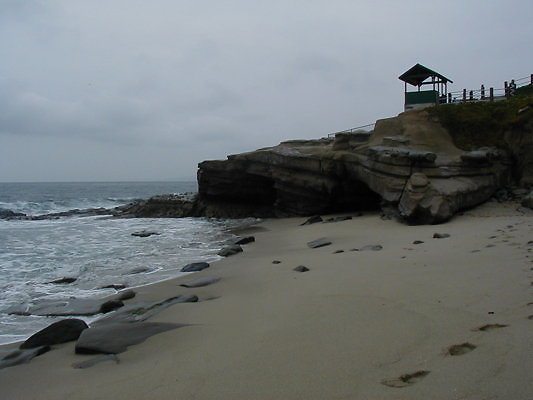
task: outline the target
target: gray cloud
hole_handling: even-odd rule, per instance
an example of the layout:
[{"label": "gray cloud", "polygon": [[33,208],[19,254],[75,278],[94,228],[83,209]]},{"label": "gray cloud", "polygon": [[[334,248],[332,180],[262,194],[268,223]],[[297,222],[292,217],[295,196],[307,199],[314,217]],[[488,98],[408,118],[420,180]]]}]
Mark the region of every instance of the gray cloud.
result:
[{"label": "gray cloud", "polygon": [[328,133],[367,123],[402,112],[403,84],[396,77],[418,61],[454,79],[455,90],[500,84],[503,80],[530,75],[533,60],[528,48],[533,31],[529,20],[533,6],[530,1],[451,0],[443,10],[430,2],[418,0],[394,1],[277,1],[257,3],[246,1],[184,1],[159,0],[152,2],[134,0],[104,1],[59,0],[55,2],[2,0],[0,10],[0,180],[57,180],[174,179],[194,177],[198,161],[275,144],[286,139],[321,137]]}]

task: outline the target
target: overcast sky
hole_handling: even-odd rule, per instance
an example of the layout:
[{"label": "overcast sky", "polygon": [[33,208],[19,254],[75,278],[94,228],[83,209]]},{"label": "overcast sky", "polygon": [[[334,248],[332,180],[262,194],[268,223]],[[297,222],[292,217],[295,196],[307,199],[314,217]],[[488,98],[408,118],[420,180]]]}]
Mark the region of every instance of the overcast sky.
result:
[{"label": "overcast sky", "polygon": [[418,62],[454,80],[449,90],[495,86],[501,87],[503,81],[533,74],[533,2],[529,0],[401,0],[263,0],[0,0],[0,181],[59,181],[194,180],[198,163],[206,159],[224,159],[228,155],[273,145],[288,139],[319,138],[332,132],[370,123],[403,111],[403,84],[397,77]]}]

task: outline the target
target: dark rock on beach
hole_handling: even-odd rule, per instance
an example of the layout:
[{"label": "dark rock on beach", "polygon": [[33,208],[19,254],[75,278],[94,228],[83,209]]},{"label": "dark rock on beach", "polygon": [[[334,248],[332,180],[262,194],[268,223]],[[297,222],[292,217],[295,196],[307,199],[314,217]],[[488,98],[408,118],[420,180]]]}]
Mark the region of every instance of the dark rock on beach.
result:
[{"label": "dark rock on beach", "polygon": [[360,248],[359,251],[379,251],[383,249],[383,246],[378,244],[376,245],[366,245]]},{"label": "dark rock on beach", "polygon": [[332,244],[332,242],[325,238],[321,238],[314,240],[307,243],[307,246],[311,248],[317,248],[327,246]]},{"label": "dark rock on beach", "polygon": [[210,267],[210,264],[206,262],[198,262],[196,263],[192,263],[185,266],[181,269],[181,272],[197,272]]},{"label": "dark rock on beach", "polygon": [[20,345],[20,349],[27,349],[64,343],[71,341],[77,340],[83,330],[87,329],[88,325],[83,320],[77,319],[65,319],[60,321],[59,321],[52,324],[33,335]]},{"label": "dark rock on beach", "polygon": [[302,226],[307,225],[313,224],[316,223],[323,222],[323,220],[321,216],[317,215],[309,218],[303,223],[301,224]]},{"label": "dark rock on beach", "polygon": [[126,287],[126,285],[120,284],[109,284],[111,285],[107,285],[100,288],[103,289],[107,289],[109,288],[117,290],[125,289]]},{"label": "dark rock on beach", "polygon": [[217,254],[220,256],[226,257],[237,254],[243,251],[242,247],[239,245],[232,245],[225,247],[218,252]]},{"label": "dark rock on beach", "polygon": [[333,223],[340,222],[348,220],[350,220],[353,218],[350,216],[338,216],[340,217],[335,217],[329,218],[324,222]]},{"label": "dark rock on beach", "polygon": [[243,237],[240,237],[236,239],[233,243],[233,244],[238,245],[243,245],[255,242],[255,237],[253,236],[247,236]]},{"label": "dark rock on beach", "polygon": [[102,304],[99,310],[102,313],[107,313],[115,310],[124,306],[124,303],[120,300],[116,299],[112,299],[112,300],[107,301]]},{"label": "dark rock on beach", "polygon": [[149,272],[150,270],[149,268],[145,267],[139,267],[131,270],[126,274],[130,275],[144,273]]},{"label": "dark rock on beach", "polygon": [[107,354],[117,354],[126,351],[129,346],[143,342],[149,337],[159,333],[185,326],[187,326],[182,324],[164,323],[136,322],[138,323],[112,323],[100,326],[92,327],[83,331],[76,344],[75,352],[79,354],[96,354],[100,353]]},{"label": "dark rock on beach", "polygon": [[118,293],[116,297],[117,300],[128,300],[133,298],[136,296],[136,292],[134,290],[128,289],[130,290],[124,290]]},{"label": "dark rock on beach", "polygon": [[442,238],[446,238],[450,237],[450,234],[444,233],[434,233],[433,236],[433,238],[442,239]]},{"label": "dark rock on beach", "polygon": [[12,307],[4,312],[14,315],[58,316],[90,316],[98,314],[102,312],[108,312],[116,308],[120,305],[121,301],[132,297],[133,291],[125,291],[107,299],[89,298],[74,298],[63,300],[42,300],[37,304],[30,306],[26,306]]},{"label": "dark rock on beach", "polygon": [[301,265],[293,269],[294,271],[299,272],[306,272],[310,270],[310,269],[305,266]]},{"label": "dark rock on beach", "polygon": [[190,295],[180,295],[159,301],[147,302],[139,302],[126,305],[112,314],[110,314],[92,323],[92,326],[99,326],[105,324],[123,322],[142,322],[156,315],[165,309],[176,304],[198,302],[198,297],[192,294]]}]

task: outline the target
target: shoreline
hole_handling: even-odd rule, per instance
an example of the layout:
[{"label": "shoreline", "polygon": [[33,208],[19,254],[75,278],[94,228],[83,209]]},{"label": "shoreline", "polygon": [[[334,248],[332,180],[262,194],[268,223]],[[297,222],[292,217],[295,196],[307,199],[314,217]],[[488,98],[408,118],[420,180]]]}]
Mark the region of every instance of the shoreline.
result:
[{"label": "shoreline", "polygon": [[[363,398],[390,399],[509,399],[525,399],[533,394],[530,378],[532,364],[527,354],[532,344],[528,334],[531,327],[531,270],[533,213],[521,214],[510,204],[488,203],[440,225],[407,226],[392,220],[381,220],[378,214],[355,217],[351,220],[299,226],[306,218],[264,220],[253,233],[257,241],[243,246],[244,252],[212,263],[207,270],[135,288],[137,296],[128,302],[161,300],[179,294],[197,294],[200,302],[175,304],[149,320],[190,325],[158,334],[118,355],[119,363],[105,361],[85,370],[72,369],[72,364],[94,357],[74,354],[74,343],[63,344],[25,364],[0,370],[0,383],[7,399],[185,398],[190,399],[340,399]],[[177,286],[187,280],[216,275],[221,281],[201,288],[189,289]],[[327,237],[333,244],[312,250],[306,243],[321,237]],[[302,264],[310,269],[303,273],[292,270]],[[448,238],[432,238],[435,232],[450,234]],[[380,250],[364,249],[368,246],[382,245]],[[449,354],[453,345],[460,354]]]}]

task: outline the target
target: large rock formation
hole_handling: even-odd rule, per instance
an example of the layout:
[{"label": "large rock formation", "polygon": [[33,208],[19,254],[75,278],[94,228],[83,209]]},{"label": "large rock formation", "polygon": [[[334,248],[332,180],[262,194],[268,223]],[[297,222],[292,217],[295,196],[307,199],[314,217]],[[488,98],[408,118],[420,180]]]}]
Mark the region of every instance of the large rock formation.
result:
[{"label": "large rock formation", "polygon": [[220,215],[224,204],[244,203],[248,208],[253,204],[255,213],[247,210],[246,215],[265,216],[307,215],[375,207],[384,203],[396,207],[400,215],[411,223],[438,223],[447,220],[459,210],[474,206],[487,200],[500,187],[510,181],[510,161],[505,152],[497,149],[483,149],[465,152],[454,146],[451,135],[425,111],[402,113],[397,117],[377,121],[374,132],[368,133],[340,133],[335,138],[310,141],[291,141],[253,152],[229,156],[226,161],[207,161],[200,163],[198,177],[200,199],[206,204],[206,214]]},{"label": "large rock formation", "polygon": [[[510,128],[505,137],[509,140],[508,146],[471,148],[467,151],[457,148],[448,130],[439,122],[438,117],[422,110],[403,113],[396,117],[377,121],[373,132],[340,133],[333,138],[314,140],[287,141],[276,146],[240,154],[228,156],[227,160],[205,161],[199,164],[198,178],[199,194],[192,202],[180,199],[156,198],[124,209],[123,214],[141,216],[179,216],[240,217],[302,216],[383,207],[393,208],[406,222],[416,224],[432,224],[446,221],[460,210],[472,207],[487,200],[500,188],[509,184],[518,167],[522,182],[529,180],[531,165],[531,142],[533,117],[529,111],[528,122]],[[146,212],[153,209],[158,210],[154,215]]]}]

